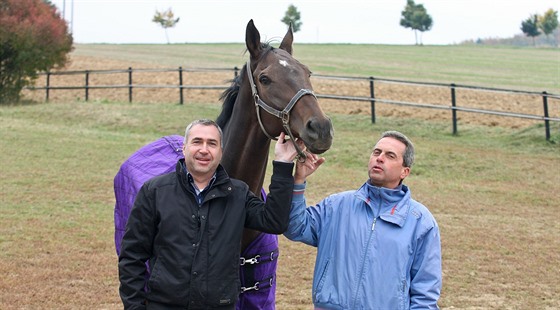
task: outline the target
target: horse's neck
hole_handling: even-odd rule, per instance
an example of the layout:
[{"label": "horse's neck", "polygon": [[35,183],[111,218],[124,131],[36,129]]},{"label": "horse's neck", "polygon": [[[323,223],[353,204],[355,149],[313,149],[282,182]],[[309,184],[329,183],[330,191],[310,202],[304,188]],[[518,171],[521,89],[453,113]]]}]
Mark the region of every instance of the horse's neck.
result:
[{"label": "horse's neck", "polygon": [[222,163],[229,176],[246,182],[254,193],[258,196],[263,185],[268,159],[270,145],[270,141],[263,133],[258,122],[252,97],[245,92],[240,91],[230,119],[223,132],[224,138],[224,149]]}]

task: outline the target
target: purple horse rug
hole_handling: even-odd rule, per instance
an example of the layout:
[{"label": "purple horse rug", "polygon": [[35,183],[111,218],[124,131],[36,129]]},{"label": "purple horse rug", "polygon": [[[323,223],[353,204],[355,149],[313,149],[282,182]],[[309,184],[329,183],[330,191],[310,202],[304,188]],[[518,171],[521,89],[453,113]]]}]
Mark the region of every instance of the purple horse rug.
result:
[{"label": "purple horse rug", "polygon": [[[142,147],[128,158],[121,166],[114,179],[114,189],[116,202],[114,212],[116,252],[119,256],[121,244],[129,214],[134,204],[136,195],[144,183],[153,177],[174,171],[177,161],[183,157],[182,149],[183,137],[178,135],[172,135],[163,137]],[[236,309],[257,309],[270,310],[275,309],[275,293],[277,260],[279,255],[278,246],[278,235],[261,233],[241,254],[240,263],[240,278],[242,287]],[[267,198],[263,189],[262,194],[263,199]]]}]

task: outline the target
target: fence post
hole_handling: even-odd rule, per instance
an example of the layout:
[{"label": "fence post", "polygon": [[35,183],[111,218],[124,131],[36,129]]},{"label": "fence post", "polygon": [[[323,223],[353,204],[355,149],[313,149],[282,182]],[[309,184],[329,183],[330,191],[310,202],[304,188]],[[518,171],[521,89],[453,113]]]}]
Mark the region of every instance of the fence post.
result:
[{"label": "fence post", "polygon": [[455,86],[457,86],[453,83],[450,85],[451,89],[451,95],[452,113],[452,117],[453,131],[453,135],[457,135],[457,121],[456,108],[455,110],[456,105]]},{"label": "fence post", "polygon": [[548,117],[549,117],[548,108],[548,102],[547,97],[548,99],[547,93],[548,92],[544,91],[542,93],[543,100],[544,116],[546,118],[545,121],[545,130],[546,140],[549,141],[550,139],[550,127]]},{"label": "fence post", "polygon": [[183,70],[181,65],[179,68],[179,80],[180,98],[180,104],[182,105],[184,103],[183,88]]},{"label": "fence post", "polygon": [[50,82],[50,75],[52,74],[48,71],[46,74],[46,102],[50,101],[49,100],[49,96]]},{"label": "fence post", "polygon": [[235,66],[234,69],[234,77],[235,79],[238,75],[239,70],[237,66]]},{"label": "fence post", "polygon": [[370,77],[369,85],[370,89],[370,93],[371,101],[370,99],[371,107],[371,120],[372,124],[375,124],[376,120],[375,109],[375,102],[374,83],[374,77]]},{"label": "fence post", "polygon": [[132,69],[130,66],[128,69],[129,91],[129,102],[132,102]]},{"label": "fence post", "polygon": [[85,73],[85,101],[87,102],[89,98],[89,70],[86,70]]}]

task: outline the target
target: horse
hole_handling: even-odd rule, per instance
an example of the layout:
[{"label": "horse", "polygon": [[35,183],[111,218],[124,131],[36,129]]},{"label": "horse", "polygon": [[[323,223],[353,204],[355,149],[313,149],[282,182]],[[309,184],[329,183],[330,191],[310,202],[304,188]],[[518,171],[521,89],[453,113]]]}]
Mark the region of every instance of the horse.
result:
[{"label": "horse", "polygon": [[[310,79],[311,71],[292,56],[293,30],[290,26],[279,47],[275,48],[269,44],[260,42],[260,34],[251,19],[246,28],[246,43],[249,59],[231,85],[222,95],[223,105],[221,113],[216,120],[223,131],[224,149],[221,163],[230,176],[245,181],[254,193],[261,192],[266,170],[271,141],[283,131],[290,137],[292,142],[301,139],[308,151],[319,155],[328,150],[332,144],[333,130],[331,121],[322,111],[314,94]],[[277,247],[278,243],[277,235],[269,235],[252,230],[245,230],[242,241],[242,257],[259,254],[251,250],[251,243],[260,238],[265,238]],[[242,278],[246,278],[247,267],[241,270]],[[243,303],[249,298],[241,298],[242,309],[248,308]],[[298,150],[302,159],[305,155],[302,150]],[[255,288],[246,283],[245,288]],[[254,283],[263,283],[256,278]],[[243,295],[253,294],[251,290]]]},{"label": "horse", "polygon": [[[263,186],[271,141],[284,131],[298,151],[299,160],[305,160],[305,152],[298,147],[295,141],[301,138],[307,151],[317,154],[325,153],[332,146],[333,134],[332,122],[322,111],[314,94],[310,79],[311,71],[292,56],[293,31],[291,25],[277,49],[260,41],[260,33],[251,19],[246,28],[245,42],[250,58],[220,97],[223,102],[222,110],[216,121],[223,131],[223,155],[221,163],[230,177],[245,181],[253,193],[262,193],[265,200]],[[242,287],[236,309],[275,309],[275,273],[279,254],[277,236],[246,229],[241,240],[242,250],[240,254],[240,277]],[[170,171],[180,156],[179,152],[182,138],[178,136],[166,136],[141,149],[141,154],[136,158],[145,158],[154,154],[164,161],[169,160],[168,164],[158,164],[162,171]],[[115,243],[118,251],[130,207],[118,206],[118,200],[115,209]],[[121,167],[115,179],[115,193],[124,191],[127,186],[121,183],[131,181],[131,177],[126,177],[127,171],[137,170],[138,166],[130,162],[134,155]],[[134,192],[129,190],[127,204]],[[157,172],[149,171],[150,175]]]}]

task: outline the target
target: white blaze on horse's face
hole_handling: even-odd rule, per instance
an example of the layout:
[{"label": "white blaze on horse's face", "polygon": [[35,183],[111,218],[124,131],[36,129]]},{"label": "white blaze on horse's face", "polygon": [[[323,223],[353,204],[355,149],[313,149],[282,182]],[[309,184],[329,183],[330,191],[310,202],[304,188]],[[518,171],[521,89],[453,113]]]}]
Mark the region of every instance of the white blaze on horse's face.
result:
[{"label": "white blaze on horse's face", "polygon": [[285,60],[279,60],[279,64],[284,67],[287,67],[288,66],[288,62]]}]

